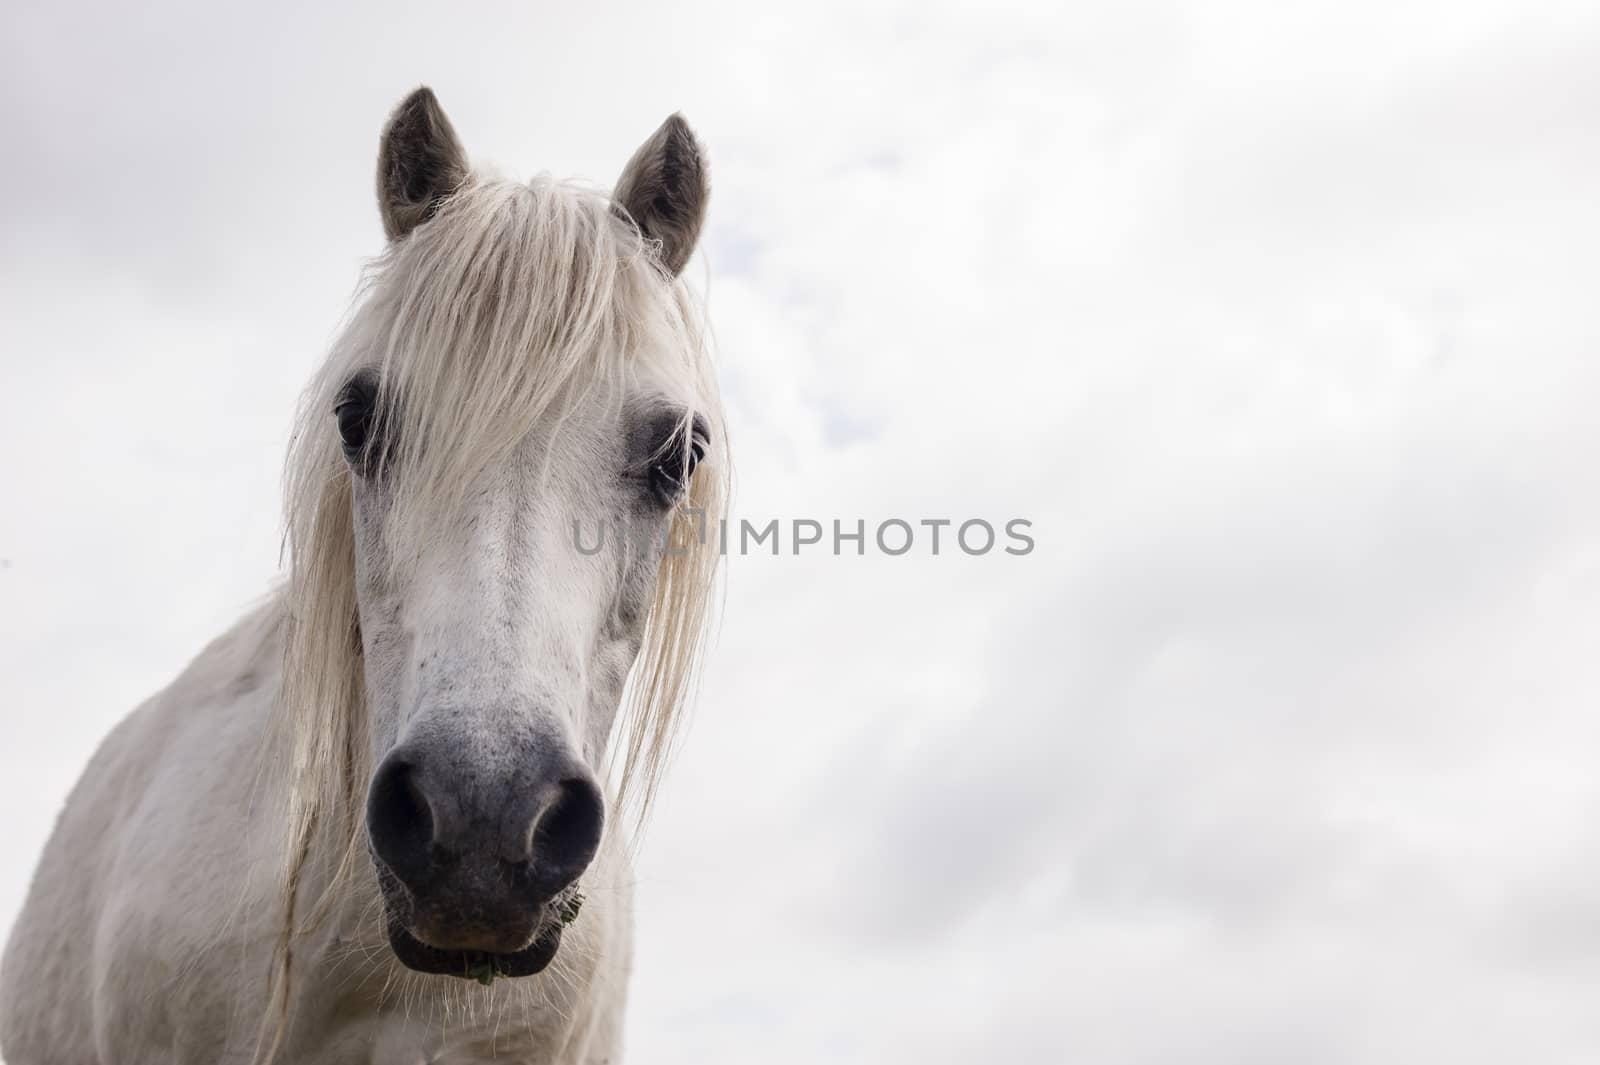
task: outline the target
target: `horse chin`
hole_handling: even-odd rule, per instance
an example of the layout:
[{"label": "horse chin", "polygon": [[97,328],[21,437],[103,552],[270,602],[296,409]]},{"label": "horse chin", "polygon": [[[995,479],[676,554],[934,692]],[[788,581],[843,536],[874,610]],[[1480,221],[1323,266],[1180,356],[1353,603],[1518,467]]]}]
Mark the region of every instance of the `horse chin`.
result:
[{"label": "horse chin", "polygon": [[386,921],[389,942],[397,958],[410,969],[423,973],[453,976],[488,983],[496,976],[517,977],[537,974],[550,965],[559,950],[562,932],[560,923],[546,921],[530,946],[514,952],[500,953],[477,950],[454,950],[438,948],[422,942],[391,914]]}]

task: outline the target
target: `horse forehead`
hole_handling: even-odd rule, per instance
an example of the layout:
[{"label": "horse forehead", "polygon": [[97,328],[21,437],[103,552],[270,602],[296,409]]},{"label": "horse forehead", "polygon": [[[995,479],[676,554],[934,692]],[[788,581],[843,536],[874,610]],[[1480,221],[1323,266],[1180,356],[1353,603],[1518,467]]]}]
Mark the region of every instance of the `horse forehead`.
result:
[{"label": "horse forehead", "polygon": [[602,520],[614,511],[626,489],[624,476],[631,441],[625,424],[570,418],[529,436],[484,475],[480,489],[469,498],[466,517],[470,533],[458,542],[470,552],[489,548],[516,553],[533,547],[544,553],[562,544],[573,523]]},{"label": "horse forehead", "polygon": [[617,480],[618,467],[628,443],[627,422],[616,412],[575,411],[551,416],[527,434],[493,474],[497,491],[526,509],[539,510],[562,504],[582,503],[602,496]]}]

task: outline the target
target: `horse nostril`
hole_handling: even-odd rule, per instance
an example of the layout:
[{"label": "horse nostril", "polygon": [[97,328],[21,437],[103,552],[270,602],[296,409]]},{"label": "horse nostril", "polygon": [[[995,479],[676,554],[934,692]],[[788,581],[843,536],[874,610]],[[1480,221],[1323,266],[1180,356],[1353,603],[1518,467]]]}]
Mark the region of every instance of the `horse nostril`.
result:
[{"label": "horse nostril", "polygon": [[375,775],[369,794],[367,815],[369,836],[376,853],[396,875],[407,881],[420,877],[428,868],[434,833],[434,818],[417,767],[403,758],[390,758]]},{"label": "horse nostril", "polygon": [[602,793],[586,767],[572,761],[523,767],[518,779],[502,779],[491,788],[474,773],[441,774],[426,750],[414,746],[392,750],[374,774],[367,799],[367,828],[373,857],[418,900],[531,889],[534,897],[552,895],[574,882],[593,860],[601,840],[605,817]]},{"label": "horse nostril", "polygon": [[538,814],[532,837],[531,858],[535,877],[551,891],[560,890],[579,877],[597,853],[604,825],[604,802],[598,786],[585,776],[561,780],[554,799]]}]

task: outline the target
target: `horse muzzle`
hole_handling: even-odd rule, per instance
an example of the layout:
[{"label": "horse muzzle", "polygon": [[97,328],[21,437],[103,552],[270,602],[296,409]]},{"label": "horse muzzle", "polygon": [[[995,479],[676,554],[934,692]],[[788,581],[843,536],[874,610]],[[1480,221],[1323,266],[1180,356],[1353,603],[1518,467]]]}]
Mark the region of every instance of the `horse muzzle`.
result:
[{"label": "horse muzzle", "polygon": [[366,804],[369,843],[385,903],[389,940],[401,962],[418,971],[468,976],[532,974],[548,966],[559,946],[561,928],[575,913],[575,883],[597,854],[604,825],[604,800],[591,771],[575,757],[526,757],[496,766],[471,765],[453,744],[407,743],[391,751],[374,774]]}]

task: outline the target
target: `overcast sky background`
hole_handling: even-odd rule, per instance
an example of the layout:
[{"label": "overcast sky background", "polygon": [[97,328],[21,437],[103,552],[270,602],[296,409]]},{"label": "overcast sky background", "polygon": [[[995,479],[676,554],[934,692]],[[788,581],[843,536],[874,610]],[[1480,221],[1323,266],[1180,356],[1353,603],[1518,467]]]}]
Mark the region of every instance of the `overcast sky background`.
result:
[{"label": "overcast sky background", "polygon": [[1032,519],[1034,554],[732,558],[723,625],[692,727],[643,853],[630,1058],[669,1065],[1578,1062],[1600,1061],[1600,496],[1600,313],[1600,11],[1592,3],[903,5],[589,4],[62,4],[20,0],[0,15],[0,131],[9,173],[0,226],[0,925],[9,926],[58,806],[103,733],[267,588],[277,566],[280,463],[296,393],[321,359],[381,234],[370,177],[381,121],[406,90],[431,83],[478,159],[605,182],[668,112],[683,109],[710,150],[715,191],[704,251],[691,267],[716,322],[744,517]]}]

